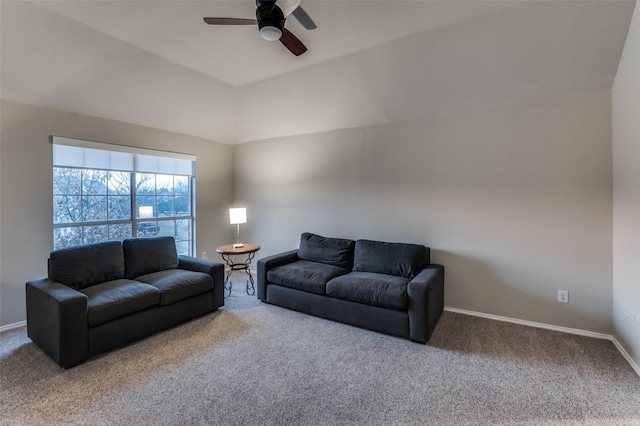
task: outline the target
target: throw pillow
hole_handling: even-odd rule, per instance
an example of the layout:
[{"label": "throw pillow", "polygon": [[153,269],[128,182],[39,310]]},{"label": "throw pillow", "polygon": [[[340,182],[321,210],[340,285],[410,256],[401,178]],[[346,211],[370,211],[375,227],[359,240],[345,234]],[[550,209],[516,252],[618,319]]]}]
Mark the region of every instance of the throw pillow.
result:
[{"label": "throw pillow", "polygon": [[110,241],[61,249],[51,252],[49,259],[49,278],[78,290],[105,282],[123,278],[125,271],[125,265],[122,244],[118,241]]},{"label": "throw pillow", "polygon": [[358,272],[372,272],[398,276],[412,279],[426,267],[428,266],[430,261],[429,257],[430,249],[422,245],[403,243],[395,243],[367,240],[357,240],[355,247],[355,254],[353,271]]},{"label": "throw pillow", "polygon": [[126,278],[133,279],[142,275],[163,270],[174,269],[178,268],[179,260],[175,245],[175,241],[173,237],[158,237],[156,238],[144,238],[128,239],[123,241],[123,246],[125,261],[125,274]]},{"label": "throw pillow", "polygon": [[299,259],[327,264],[347,269],[352,269],[354,256],[355,241],[347,239],[325,237],[310,233],[302,233],[300,241],[300,247],[298,253]]}]

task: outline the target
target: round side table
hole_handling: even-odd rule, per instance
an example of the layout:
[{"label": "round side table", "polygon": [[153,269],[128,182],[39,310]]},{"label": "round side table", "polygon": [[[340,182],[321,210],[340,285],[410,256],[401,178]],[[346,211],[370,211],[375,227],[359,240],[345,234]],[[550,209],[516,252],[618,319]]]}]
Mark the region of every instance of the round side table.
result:
[{"label": "round side table", "polygon": [[[230,281],[230,277],[233,271],[238,270],[242,270],[247,274],[248,278],[246,286],[247,295],[255,295],[255,291],[254,280],[250,271],[250,265],[256,253],[260,248],[260,246],[256,244],[244,243],[242,247],[234,247],[234,244],[228,244],[220,246],[215,251],[219,253],[226,264],[226,274],[224,288],[229,292],[228,296],[231,295],[232,284]],[[246,259],[241,263],[236,263],[233,257],[238,255],[247,255]]]}]

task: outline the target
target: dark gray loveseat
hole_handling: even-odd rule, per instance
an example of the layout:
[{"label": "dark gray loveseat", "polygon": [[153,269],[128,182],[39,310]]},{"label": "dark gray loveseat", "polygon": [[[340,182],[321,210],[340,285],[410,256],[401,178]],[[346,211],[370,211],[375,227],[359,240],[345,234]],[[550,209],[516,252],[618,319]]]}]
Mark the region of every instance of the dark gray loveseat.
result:
[{"label": "dark gray loveseat", "polygon": [[48,278],[26,282],[27,333],[29,337],[48,355],[62,367],[68,368],[83,362],[92,356],[127,344],[214,310],[224,305],[223,281],[224,265],[218,262],[177,255],[174,239],[170,237],[158,237],[99,243],[58,250],[50,253]]},{"label": "dark gray loveseat", "polygon": [[426,343],[431,336],[444,308],[444,266],[430,263],[430,248],[421,245],[364,240],[353,241],[348,239],[328,238],[305,232],[301,237],[299,249],[260,259],[257,264],[257,278],[258,296],[262,301],[321,317],[392,335],[408,338],[415,342]]}]

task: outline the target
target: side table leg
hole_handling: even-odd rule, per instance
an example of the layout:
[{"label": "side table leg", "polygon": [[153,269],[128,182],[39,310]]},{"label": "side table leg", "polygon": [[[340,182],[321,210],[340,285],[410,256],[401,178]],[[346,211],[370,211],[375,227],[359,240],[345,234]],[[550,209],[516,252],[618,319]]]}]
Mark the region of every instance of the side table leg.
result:
[{"label": "side table leg", "polygon": [[255,252],[251,253],[249,253],[245,262],[244,268],[245,272],[248,276],[248,280],[246,284],[246,288],[247,294],[251,296],[255,295],[255,291],[254,280],[251,274],[250,269],[250,264],[255,255]]},{"label": "side table leg", "polygon": [[229,267],[227,273],[225,280],[224,288],[228,291],[228,293],[227,297],[231,296],[232,286],[232,282],[230,281],[230,277],[233,271],[231,267]]},{"label": "side table leg", "polygon": [[254,280],[249,269],[244,269],[248,276],[248,279],[246,284],[246,288],[247,294],[251,296],[255,295],[255,291]]},{"label": "side table leg", "polygon": [[228,291],[228,293],[227,297],[231,296],[232,284],[230,280],[233,270],[233,264],[232,260],[230,256],[225,256],[223,253],[222,257],[225,262],[226,262],[227,266],[226,271],[226,275],[224,283],[224,289]]}]

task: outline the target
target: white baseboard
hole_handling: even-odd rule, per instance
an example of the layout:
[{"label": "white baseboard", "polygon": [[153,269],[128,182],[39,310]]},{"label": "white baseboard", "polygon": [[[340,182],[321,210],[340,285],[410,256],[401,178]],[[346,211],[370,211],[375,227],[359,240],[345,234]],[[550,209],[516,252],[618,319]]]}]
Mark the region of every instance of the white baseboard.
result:
[{"label": "white baseboard", "polygon": [[640,367],[632,358],[627,352],[623,346],[618,342],[616,338],[612,336],[611,339],[614,345],[618,350],[635,371],[638,376],[640,376]]},{"label": "white baseboard", "polygon": [[473,311],[444,306],[444,310],[465,315],[480,317],[488,319],[511,323],[527,326],[551,330],[571,334],[578,335],[611,341],[624,358],[640,378],[640,368],[617,340],[611,335],[584,330],[565,327],[542,323],[501,316]]},{"label": "white baseboard", "polygon": [[607,340],[611,340],[612,336],[610,335],[583,330],[530,321],[484,313],[449,307],[445,307],[444,310],[456,313],[473,316],[481,317],[489,319],[517,324],[538,328],[540,328],[572,334]]},{"label": "white baseboard", "polygon": [[21,321],[19,322],[3,326],[0,326],[0,333],[17,328],[24,326],[26,326],[26,321]]}]

